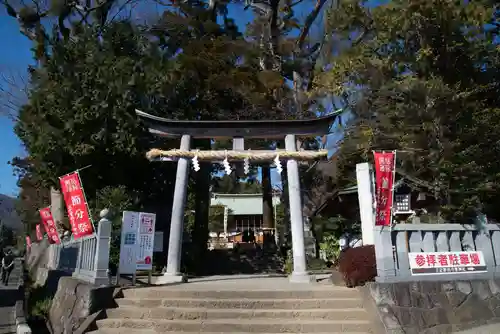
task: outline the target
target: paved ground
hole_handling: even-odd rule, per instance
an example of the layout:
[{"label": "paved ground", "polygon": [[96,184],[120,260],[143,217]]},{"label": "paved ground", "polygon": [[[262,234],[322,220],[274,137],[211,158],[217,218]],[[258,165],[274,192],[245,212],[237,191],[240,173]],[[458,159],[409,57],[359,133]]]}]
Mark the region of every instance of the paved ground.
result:
[{"label": "paved ground", "polygon": [[500,333],[500,324],[494,324],[490,325],[486,325],[475,328],[468,330],[457,332],[455,333],[460,334],[496,334]]},{"label": "paved ground", "polygon": [[15,334],[16,330],[14,314],[14,309],[17,296],[17,288],[20,272],[20,262],[16,260],[15,268],[10,277],[9,284],[7,287],[0,283],[0,334]]},{"label": "paved ground", "polygon": [[[189,279],[188,283],[169,286],[168,289],[179,290],[198,290],[196,289],[205,290],[265,290],[263,291],[272,290],[284,291],[297,290],[325,290],[325,284],[321,281],[330,275],[314,275],[319,282],[316,284],[304,284],[290,283],[287,277],[283,275],[253,274],[241,274],[237,275],[222,275],[201,277]],[[328,281],[327,287],[335,288]]]}]

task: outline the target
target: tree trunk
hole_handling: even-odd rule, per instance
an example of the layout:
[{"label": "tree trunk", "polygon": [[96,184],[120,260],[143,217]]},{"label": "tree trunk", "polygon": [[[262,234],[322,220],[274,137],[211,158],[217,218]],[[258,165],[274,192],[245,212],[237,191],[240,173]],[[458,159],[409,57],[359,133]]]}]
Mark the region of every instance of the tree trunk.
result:
[{"label": "tree trunk", "polygon": [[262,182],[263,204],[263,228],[274,228],[274,222],[273,199],[271,179],[271,169],[270,164],[263,164],[261,168],[262,174]]},{"label": "tree trunk", "polygon": [[[211,163],[200,162],[200,169],[195,176],[196,191],[195,196],[195,224],[192,235],[192,239],[194,267],[195,274],[202,275],[205,269],[208,239],[208,224],[210,200]],[[210,141],[202,140],[195,144],[197,148],[206,149],[210,147]]]},{"label": "tree trunk", "polygon": [[50,192],[51,212],[54,220],[59,230],[59,233],[63,233],[62,228],[71,229],[71,227],[64,224],[64,209],[63,196],[60,190],[54,187],[50,187]]},{"label": "tree trunk", "polygon": [[288,246],[291,246],[290,220],[289,209],[289,197],[288,184],[287,167],[284,163],[283,168],[281,175],[282,183],[282,198],[284,210],[284,215],[285,217],[283,222],[282,237],[283,243]]}]

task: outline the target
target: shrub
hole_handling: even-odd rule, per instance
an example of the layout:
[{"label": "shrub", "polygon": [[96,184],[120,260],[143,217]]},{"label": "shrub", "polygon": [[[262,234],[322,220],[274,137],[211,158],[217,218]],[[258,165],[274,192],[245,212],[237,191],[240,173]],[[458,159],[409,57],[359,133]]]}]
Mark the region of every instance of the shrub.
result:
[{"label": "shrub", "polygon": [[374,280],[377,274],[376,266],[375,249],[373,245],[369,245],[353,248],[349,248],[341,253],[339,258],[338,269],[347,287],[353,287],[363,285],[367,282]]},{"label": "shrub", "polygon": [[323,242],[320,243],[320,250],[324,253],[325,259],[326,261],[333,262],[337,262],[340,253],[339,242],[338,238],[334,235],[333,234],[331,235],[327,235],[323,238]]},{"label": "shrub", "polygon": [[284,272],[287,274],[291,274],[293,270],[293,253],[292,249],[288,249],[286,252],[286,256],[284,266]]}]

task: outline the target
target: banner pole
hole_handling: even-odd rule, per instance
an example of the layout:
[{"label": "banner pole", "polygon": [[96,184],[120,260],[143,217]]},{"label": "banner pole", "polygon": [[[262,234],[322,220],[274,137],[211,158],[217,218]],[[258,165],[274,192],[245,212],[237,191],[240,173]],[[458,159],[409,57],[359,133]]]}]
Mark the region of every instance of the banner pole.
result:
[{"label": "banner pole", "polygon": [[81,168],[75,170],[71,172],[65,174],[61,176],[59,176],[59,180],[60,179],[66,176],[76,172],[77,173],[82,170],[86,169],[92,166],[93,165],[88,165],[86,166],[85,166]]},{"label": "banner pole", "polygon": [[390,223],[391,229],[392,232],[393,220],[395,213],[394,207],[395,193],[395,184],[396,164],[396,155],[397,151],[395,150],[393,150],[393,160],[392,183],[392,193],[391,212],[391,219]]}]

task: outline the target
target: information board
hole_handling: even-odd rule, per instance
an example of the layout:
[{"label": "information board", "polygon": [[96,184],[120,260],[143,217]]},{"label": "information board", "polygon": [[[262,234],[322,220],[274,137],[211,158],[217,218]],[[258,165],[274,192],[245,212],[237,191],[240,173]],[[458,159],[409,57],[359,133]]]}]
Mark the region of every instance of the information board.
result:
[{"label": "information board", "polygon": [[120,274],[133,274],[136,272],[137,262],[137,249],[138,241],[137,243],[139,224],[139,212],[125,211],[124,210],[122,218],[121,241],[120,247],[119,270]]},{"label": "information board", "polygon": [[152,264],[154,247],[155,225],[156,215],[151,213],[140,213],[139,218],[139,233],[137,261],[137,270],[152,270]]},{"label": "information board", "polygon": [[153,251],[154,243],[156,215],[152,213],[124,211],[122,221],[119,269],[120,274],[133,274],[138,270],[152,270]]}]

